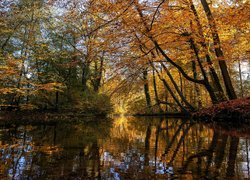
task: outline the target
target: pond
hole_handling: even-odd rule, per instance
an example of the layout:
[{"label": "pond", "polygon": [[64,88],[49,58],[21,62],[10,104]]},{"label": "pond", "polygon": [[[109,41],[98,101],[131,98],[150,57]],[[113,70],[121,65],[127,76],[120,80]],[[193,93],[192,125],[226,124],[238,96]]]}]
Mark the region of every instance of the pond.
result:
[{"label": "pond", "polygon": [[250,177],[249,160],[250,141],[248,132],[238,133],[228,127],[226,130],[216,126],[199,123],[188,120],[154,117],[126,117],[122,116],[104,119],[98,118],[90,120],[84,120],[77,123],[56,122],[47,124],[11,125],[1,125],[0,130],[0,179],[116,179],[220,179],[242,179]]}]

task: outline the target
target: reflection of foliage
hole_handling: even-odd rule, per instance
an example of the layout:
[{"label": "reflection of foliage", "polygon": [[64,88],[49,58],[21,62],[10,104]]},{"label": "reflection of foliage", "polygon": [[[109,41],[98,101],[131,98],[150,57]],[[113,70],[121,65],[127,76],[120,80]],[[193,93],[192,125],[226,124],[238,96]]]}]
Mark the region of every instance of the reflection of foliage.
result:
[{"label": "reflection of foliage", "polygon": [[129,122],[129,126],[134,129],[135,129],[140,132],[144,132],[149,125],[152,126],[156,126],[160,123],[160,119],[155,117],[137,117],[135,118],[131,118]]},{"label": "reflection of foliage", "polygon": [[[41,174],[43,171],[47,173],[52,171],[51,165],[59,167],[64,165],[67,160],[69,164],[66,163],[66,167],[75,165],[70,161],[80,155],[78,154],[86,153],[86,159],[91,158],[94,156],[99,157],[95,154],[99,153],[98,146],[99,146],[98,141],[109,137],[109,131],[112,124],[110,119],[89,120],[91,119],[80,122],[82,123],[59,123],[48,125],[35,125],[10,127],[4,131],[0,131],[0,143],[2,137],[8,138],[9,143],[7,144],[0,145],[0,178],[5,178],[1,175],[9,175],[15,178],[39,177],[47,176],[47,174]],[[70,152],[70,157],[66,156]],[[57,162],[61,160],[61,163]],[[70,159],[65,159],[65,157]]]},{"label": "reflection of foliage", "polygon": [[[242,168],[234,168],[236,164],[240,167],[242,159],[236,159],[243,155],[244,163],[247,158],[245,152],[248,147],[249,141],[241,138],[231,137],[227,134],[222,133],[221,128],[217,129],[209,129],[205,125],[188,121],[183,121],[179,119],[170,119],[154,117],[148,118],[140,118],[123,116],[113,119],[86,119],[79,122],[70,123],[58,122],[53,124],[17,126],[4,127],[0,132],[0,172],[5,176],[0,176],[3,180],[7,175],[25,179],[30,178],[50,179],[61,178],[61,173],[66,178],[99,178],[106,178],[114,176],[115,172],[119,174],[121,178],[129,178],[131,179],[139,177],[146,179],[166,178],[174,172],[177,178],[187,178],[200,179],[205,176],[209,178],[225,178],[226,172],[232,169],[238,177],[242,175]],[[178,173],[180,169],[184,175]]]}]

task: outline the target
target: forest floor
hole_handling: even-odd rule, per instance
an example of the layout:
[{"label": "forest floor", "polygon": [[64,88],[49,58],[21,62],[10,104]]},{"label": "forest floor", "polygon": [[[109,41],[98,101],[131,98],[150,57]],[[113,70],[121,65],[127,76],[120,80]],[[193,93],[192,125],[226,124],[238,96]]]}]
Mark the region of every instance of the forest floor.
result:
[{"label": "forest floor", "polygon": [[246,98],[241,98],[233,100],[231,100],[219,103],[207,108],[204,108],[192,114],[193,119],[199,119],[203,121],[223,121],[235,123],[239,123],[243,122],[246,123],[250,123],[250,97]]}]

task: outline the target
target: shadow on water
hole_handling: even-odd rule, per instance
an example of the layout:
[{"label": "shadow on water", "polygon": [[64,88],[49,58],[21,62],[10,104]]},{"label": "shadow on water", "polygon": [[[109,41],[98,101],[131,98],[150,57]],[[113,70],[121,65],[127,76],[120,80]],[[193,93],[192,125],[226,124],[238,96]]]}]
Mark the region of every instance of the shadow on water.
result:
[{"label": "shadow on water", "polygon": [[249,160],[249,134],[240,134],[239,136],[228,129],[225,131],[221,128],[217,128],[200,123],[178,119],[169,119],[158,117],[119,117],[112,119],[96,119],[74,123],[56,122],[48,124],[18,125],[2,125],[0,128],[0,179],[89,179],[93,178],[98,179],[196,179],[242,179],[250,177]]}]

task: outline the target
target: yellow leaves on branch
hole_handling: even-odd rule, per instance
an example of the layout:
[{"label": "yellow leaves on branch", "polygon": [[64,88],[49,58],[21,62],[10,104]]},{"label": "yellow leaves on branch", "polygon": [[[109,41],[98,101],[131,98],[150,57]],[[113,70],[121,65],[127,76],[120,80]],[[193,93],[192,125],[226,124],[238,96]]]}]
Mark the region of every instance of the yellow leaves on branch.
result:
[{"label": "yellow leaves on branch", "polygon": [[13,88],[0,88],[0,94],[5,94],[3,95],[10,94],[14,93],[15,89]]},{"label": "yellow leaves on branch", "polygon": [[2,80],[8,78],[9,78],[16,75],[18,76],[22,62],[22,60],[20,59],[16,59],[11,57],[7,57],[4,61],[5,62],[0,65],[0,80]]},{"label": "yellow leaves on branch", "polygon": [[63,92],[63,89],[66,87],[61,83],[54,82],[52,83],[40,84],[36,85],[32,84],[32,83],[30,84],[34,87],[28,88],[20,88],[10,87],[0,88],[0,94],[5,94],[3,95],[9,94],[13,94],[26,95],[26,94],[29,90],[29,94],[36,94],[37,92],[42,90],[50,92]]},{"label": "yellow leaves on branch", "polygon": [[31,110],[38,109],[38,107],[36,105],[32,104],[21,104],[20,107],[21,110]]},{"label": "yellow leaves on branch", "polygon": [[0,71],[1,73],[0,77],[8,75],[12,75],[15,74],[15,70],[12,68],[8,66],[4,65],[0,65]]},{"label": "yellow leaves on branch", "polygon": [[63,92],[63,90],[65,87],[62,83],[54,82],[50,83],[42,84],[37,85],[37,89],[35,90],[44,90],[50,92],[54,92],[52,91],[59,92]]}]

